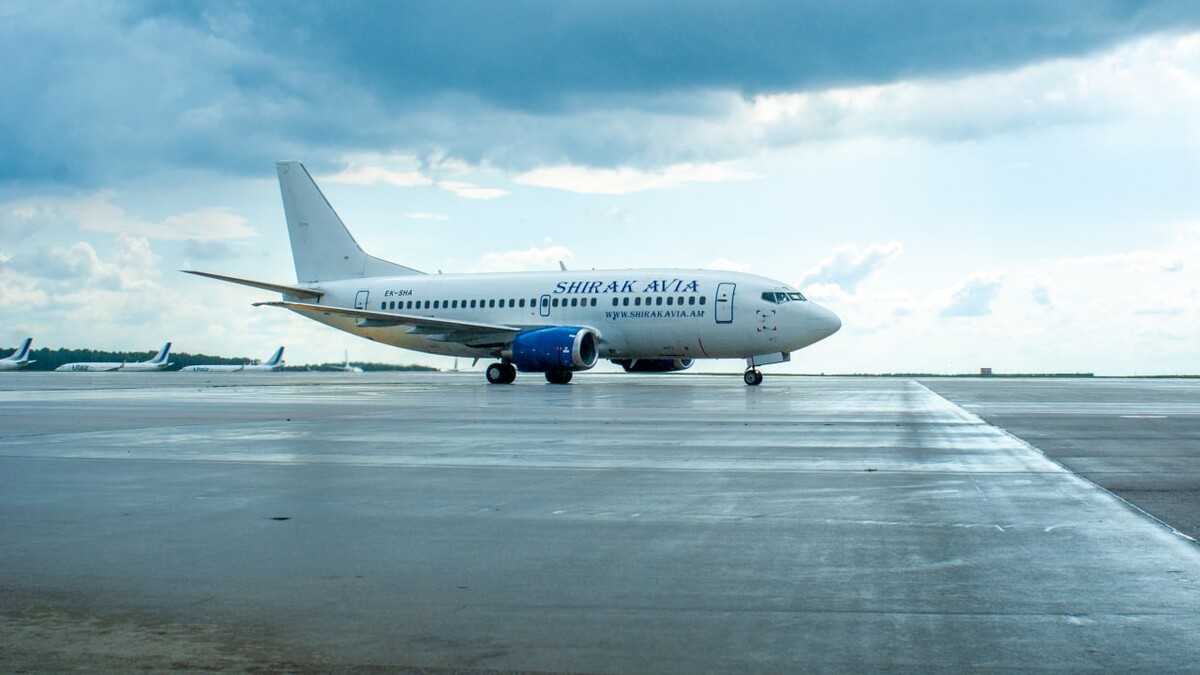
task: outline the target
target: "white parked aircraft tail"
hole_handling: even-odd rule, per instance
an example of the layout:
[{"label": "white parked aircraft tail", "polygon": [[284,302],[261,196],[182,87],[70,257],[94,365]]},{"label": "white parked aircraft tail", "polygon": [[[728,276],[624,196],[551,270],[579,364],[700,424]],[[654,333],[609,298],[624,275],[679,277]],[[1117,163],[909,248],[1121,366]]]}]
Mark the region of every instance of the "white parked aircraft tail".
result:
[{"label": "white parked aircraft tail", "polygon": [[145,363],[148,365],[152,365],[164,367],[167,365],[167,361],[172,344],[171,342],[166,342],[155,357]]},{"label": "white parked aircraft tail", "polygon": [[284,346],[280,346],[268,360],[260,365],[273,368],[281,365],[281,361],[284,350]]},{"label": "white parked aircraft tail", "polygon": [[277,162],[277,169],[298,283],[305,283],[370,277],[416,275],[422,272],[377,258],[365,253],[354,239],[300,161]]},{"label": "white parked aircraft tail", "polygon": [[34,362],[28,359],[32,338],[25,339],[20,348],[6,358],[0,359],[0,370],[15,370]]}]

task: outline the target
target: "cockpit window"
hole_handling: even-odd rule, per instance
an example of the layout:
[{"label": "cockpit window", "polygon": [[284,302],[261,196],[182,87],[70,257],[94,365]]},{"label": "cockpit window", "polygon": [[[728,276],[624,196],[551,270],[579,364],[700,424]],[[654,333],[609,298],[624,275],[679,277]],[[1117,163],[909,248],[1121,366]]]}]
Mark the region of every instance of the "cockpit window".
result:
[{"label": "cockpit window", "polygon": [[776,304],[782,304],[793,301],[802,302],[807,300],[799,291],[788,291],[786,292],[778,291],[763,292],[761,298],[765,301]]}]

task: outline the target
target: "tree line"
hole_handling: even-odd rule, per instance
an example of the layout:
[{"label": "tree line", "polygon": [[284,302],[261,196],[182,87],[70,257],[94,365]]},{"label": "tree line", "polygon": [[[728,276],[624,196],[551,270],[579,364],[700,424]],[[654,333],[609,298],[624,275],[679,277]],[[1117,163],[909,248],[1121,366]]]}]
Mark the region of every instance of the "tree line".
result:
[{"label": "tree line", "polygon": [[[52,371],[65,364],[80,362],[138,362],[152,359],[158,350],[135,352],[106,351],[92,349],[41,348],[30,350],[29,358],[35,361],[21,370],[28,371]],[[229,357],[181,352],[171,352],[169,360],[171,364],[169,371],[193,365],[236,365],[261,363],[261,359],[245,357]],[[436,371],[439,369],[412,364],[404,365],[360,362],[352,362],[351,365],[357,366],[366,371]],[[311,366],[286,366],[283,370],[292,371],[341,369],[342,363],[330,363]],[[0,358],[13,353],[18,347],[0,349]]]}]

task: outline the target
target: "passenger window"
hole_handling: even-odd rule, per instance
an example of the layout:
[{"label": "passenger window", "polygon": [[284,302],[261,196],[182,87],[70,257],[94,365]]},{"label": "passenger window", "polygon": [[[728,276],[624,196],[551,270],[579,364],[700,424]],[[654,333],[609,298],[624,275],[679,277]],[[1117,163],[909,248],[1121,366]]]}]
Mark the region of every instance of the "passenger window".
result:
[{"label": "passenger window", "polygon": [[489,299],[488,302],[488,307],[491,308],[495,308],[496,304],[494,299]]},{"label": "passenger window", "polygon": [[641,306],[641,298],[640,296],[634,298],[634,305],[637,306]]},{"label": "passenger window", "polygon": [[618,306],[619,300],[618,298],[614,297],[612,299],[612,306],[614,307]]},{"label": "passenger window", "polygon": [[673,305],[673,297],[668,296],[666,300],[666,304],[669,306]]},{"label": "passenger window", "polygon": [[514,308],[516,305],[516,301],[517,300],[509,298],[508,303],[509,308]]},{"label": "passenger window", "polygon": [[700,296],[699,300],[699,304],[701,305],[705,305],[706,303],[706,296]]},{"label": "passenger window", "polygon": [[578,305],[578,299],[576,298],[572,298],[571,301],[571,306],[573,307],[577,307]]},{"label": "passenger window", "polygon": [[684,303],[684,297],[680,295],[677,299],[677,304],[679,305],[683,305]]},{"label": "passenger window", "polygon": [[688,300],[688,304],[690,305],[694,305],[696,304],[696,300],[695,296],[689,296]]},{"label": "passenger window", "polygon": [[628,307],[630,303],[630,298],[625,296],[622,300],[622,305]]},{"label": "passenger window", "polygon": [[526,306],[526,302],[525,298],[520,298],[518,304],[520,308],[524,308]]},{"label": "passenger window", "polygon": [[593,307],[597,306],[597,299],[595,298],[591,298],[590,305]]},{"label": "passenger window", "polygon": [[386,305],[388,304],[385,302],[381,302],[380,309],[383,310],[387,308]]},{"label": "passenger window", "polygon": [[542,307],[548,307],[549,305],[549,298],[547,297],[543,297],[541,303]]},{"label": "passenger window", "polygon": [[659,306],[663,305],[663,298],[662,296],[658,296],[655,300],[656,300],[655,304]]},{"label": "passenger window", "polygon": [[552,301],[552,306],[554,307],[558,307],[559,303],[559,299],[557,298],[553,298]]},{"label": "passenger window", "polygon": [[424,302],[424,308],[426,309],[430,309],[431,302],[427,300],[425,301]]},{"label": "passenger window", "polygon": [[439,301],[435,301],[437,300],[433,301],[433,309],[438,309],[439,307]]}]

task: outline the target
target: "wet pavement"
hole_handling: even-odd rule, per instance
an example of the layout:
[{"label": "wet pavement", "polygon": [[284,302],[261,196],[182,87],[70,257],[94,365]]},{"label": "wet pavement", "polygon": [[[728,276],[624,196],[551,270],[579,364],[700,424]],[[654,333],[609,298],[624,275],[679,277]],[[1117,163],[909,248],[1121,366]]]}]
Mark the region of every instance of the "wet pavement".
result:
[{"label": "wet pavement", "polygon": [[922,383],[993,424],[1029,442],[1071,470],[1101,485],[1194,539],[1200,537],[1200,379],[1059,379],[1046,381],[999,378],[929,379]]},{"label": "wet pavement", "polygon": [[[362,669],[404,667],[480,670],[619,672],[1076,669],[1189,671],[1200,657],[1200,547],[981,418],[1053,382],[1022,382],[993,401],[964,385],[949,395],[981,409],[964,409],[929,390],[942,384],[901,379],[768,377],[760,388],[745,387],[738,377],[583,375],[564,388],[527,375],[512,386],[487,386],[481,374],[15,374],[0,376],[0,641],[0,666],[51,665],[54,630],[75,643],[88,626],[121,624],[131,646],[116,656],[77,649],[69,658],[108,670],[180,662],[143,638],[158,632],[198,642],[185,667]],[[1104,390],[1115,411],[1138,410],[1145,390],[1135,383]],[[1161,430],[1185,449],[1192,426]],[[1185,403],[1155,415],[1196,415]]]}]

